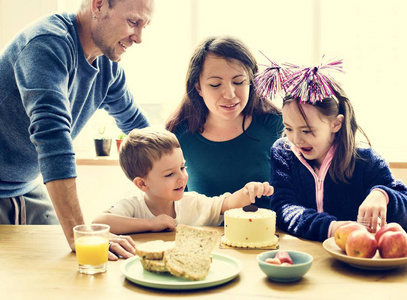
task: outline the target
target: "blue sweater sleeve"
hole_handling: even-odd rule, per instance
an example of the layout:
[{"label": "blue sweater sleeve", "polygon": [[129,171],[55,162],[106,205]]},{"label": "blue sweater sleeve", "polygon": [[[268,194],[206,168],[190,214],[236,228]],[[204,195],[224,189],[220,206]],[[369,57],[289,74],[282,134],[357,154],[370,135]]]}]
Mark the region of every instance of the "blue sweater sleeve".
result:
[{"label": "blue sweater sleeve", "polygon": [[394,178],[388,166],[387,162],[374,151],[370,149],[360,149],[359,152],[362,157],[362,161],[366,164],[365,171],[366,184],[367,194],[376,188],[384,190],[387,194],[389,198],[389,202],[387,206],[387,222],[395,222],[400,224],[403,228],[407,230],[407,187],[400,181]]},{"label": "blue sweater sleeve", "polygon": [[70,134],[72,121],[68,96],[68,76],[70,71],[66,66],[74,66],[73,51],[68,39],[49,38],[45,34],[31,40],[22,50],[15,64],[15,74],[16,80],[26,112],[30,120],[29,132],[31,140],[37,150],[40,167],[45,182],[58,179],[76,177],[74,151]]},{"label": "blue sweater sleeve", "polygon": [[101,107],[107,111],[115,120],[118,127],[127,135],[133,128],[143,128],[148,126],[149,122],[134,100],[132,95],[127,87],[124,70],[120,66],[116,64],[117,68],[114,83],[109,88],[108,93]]},{"label": "blue sweater sleeve", "polygon": [[278,228],[293,235],[312,240],[324,241],[328,236],[328,232],[331,222],[337,220],[336,217],[324,212],[318,214],[315,201],[315,183],[313,177],[309,172],[298,160],[292,152],[288,149],[284,139],[279,139],[273,146],[271,150],[271,168],[270,183],[274,188],[275,192],[271,197],[270,208],[276,212],[277,218],[276,224]]}]

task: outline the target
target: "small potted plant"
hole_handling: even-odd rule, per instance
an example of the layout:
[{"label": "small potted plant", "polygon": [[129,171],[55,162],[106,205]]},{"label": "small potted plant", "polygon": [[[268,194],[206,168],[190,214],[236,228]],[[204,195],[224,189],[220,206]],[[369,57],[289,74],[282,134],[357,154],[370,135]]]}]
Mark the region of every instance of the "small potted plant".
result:
[{"label": "small potted plant", "polygon": [[127,135],[121,132],[116,139],[117,152],[121,151],[120,150],[120,146],[123,140],[126,136]]},{"label": "small potted plant", "polygon": [[109,156],[111,148],[112,138],[107,135],[106,134],[106,124],[102,126],[98,127],[97,133],[97,137],[95,137],[94,141],[96,153],[97,156]]}]

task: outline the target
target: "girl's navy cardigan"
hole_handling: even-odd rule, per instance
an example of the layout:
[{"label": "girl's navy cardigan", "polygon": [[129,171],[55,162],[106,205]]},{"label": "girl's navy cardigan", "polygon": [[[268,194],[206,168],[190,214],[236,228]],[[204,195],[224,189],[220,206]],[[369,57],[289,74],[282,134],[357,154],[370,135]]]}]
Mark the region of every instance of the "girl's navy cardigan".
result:
[{"label": "girl's navy cardigan", "polygon": [[317,212],[315,179],[311,173],[288,146],[289,142],[285,139],[278,139],[271,149],[271,171],[270,184],[274,186],[275,192],[271,197],[270,208],[276,212],[278,228],[291,234],[306,239],[322,241],[328,237],[330,224],[334,221],[356,220],[359,206],[373,189],[378,188],[386,192],[389,198],[389,202],[387,206],[387,223],[396,222],[407,230],[407,187],[400,181],[395,180],[386,162],[376,153],[371,149],[360,148],[357,150],[359,157],[356,162],[354,173],[348,184],[340,182],[336,183],[332,180],[328,172],[323,183],[324,188],[323,201],[323,212]]}]

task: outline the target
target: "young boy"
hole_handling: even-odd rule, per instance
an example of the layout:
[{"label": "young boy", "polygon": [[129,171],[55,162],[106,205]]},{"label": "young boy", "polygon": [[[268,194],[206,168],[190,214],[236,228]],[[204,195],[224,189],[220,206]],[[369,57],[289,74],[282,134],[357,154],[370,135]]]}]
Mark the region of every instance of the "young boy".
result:
[{"label": "young boy", "polygon": [[177,224],[182,224],[194,226],[219,226],[223,220],[223,213],[228,209],[241,207],[255,202],[256,197],[273,195],[273,187],[267,182],[262,183],[256,182],[247,183],[243,188],[232,194],[228,193],[215,197],[209,197],[193,192],[184,192],[188,179],[184,157],[178,141],[175,135],[168,131],[150,128],[134,129],[122,143],[120,151],[120,164],[125,174],[138,188],[137,194],[128,199],[122,199],[114,206],[95,218],[94,222],[108,224],[112,233],[121,234],[150,231],[173,230]]}]

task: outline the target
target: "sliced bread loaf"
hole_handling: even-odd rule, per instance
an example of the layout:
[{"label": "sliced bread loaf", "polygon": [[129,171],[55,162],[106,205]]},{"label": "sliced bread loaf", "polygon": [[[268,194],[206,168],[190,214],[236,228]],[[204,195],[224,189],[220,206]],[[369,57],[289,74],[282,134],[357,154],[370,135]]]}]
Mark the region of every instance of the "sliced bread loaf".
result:
[{"label": "sliced bread loaf", "polygon": [[136,245],[136,254],[143,259],[156,260],[162,260],[165,251],[174,247],[176,242],[172,241],[155,240],[147,242]]},{"label": "sliced bread loaf", "polygon": [[178,277],[182,277],[191,280],[202,280],[208,275],[211,263],[211,253],[219,237],[217,231],[205,229],[179,224],[176,229],[175,247],[164,252],[164,260],[166,267],[171,274]]},{"label": "sliced bread loaf", "polygon": [[168,271],[165,264],[163,259],[158,260],[148,259],[142,259],[140,260],[142,265],[145,270],[156,273],[164,273],[168,272]]}]

